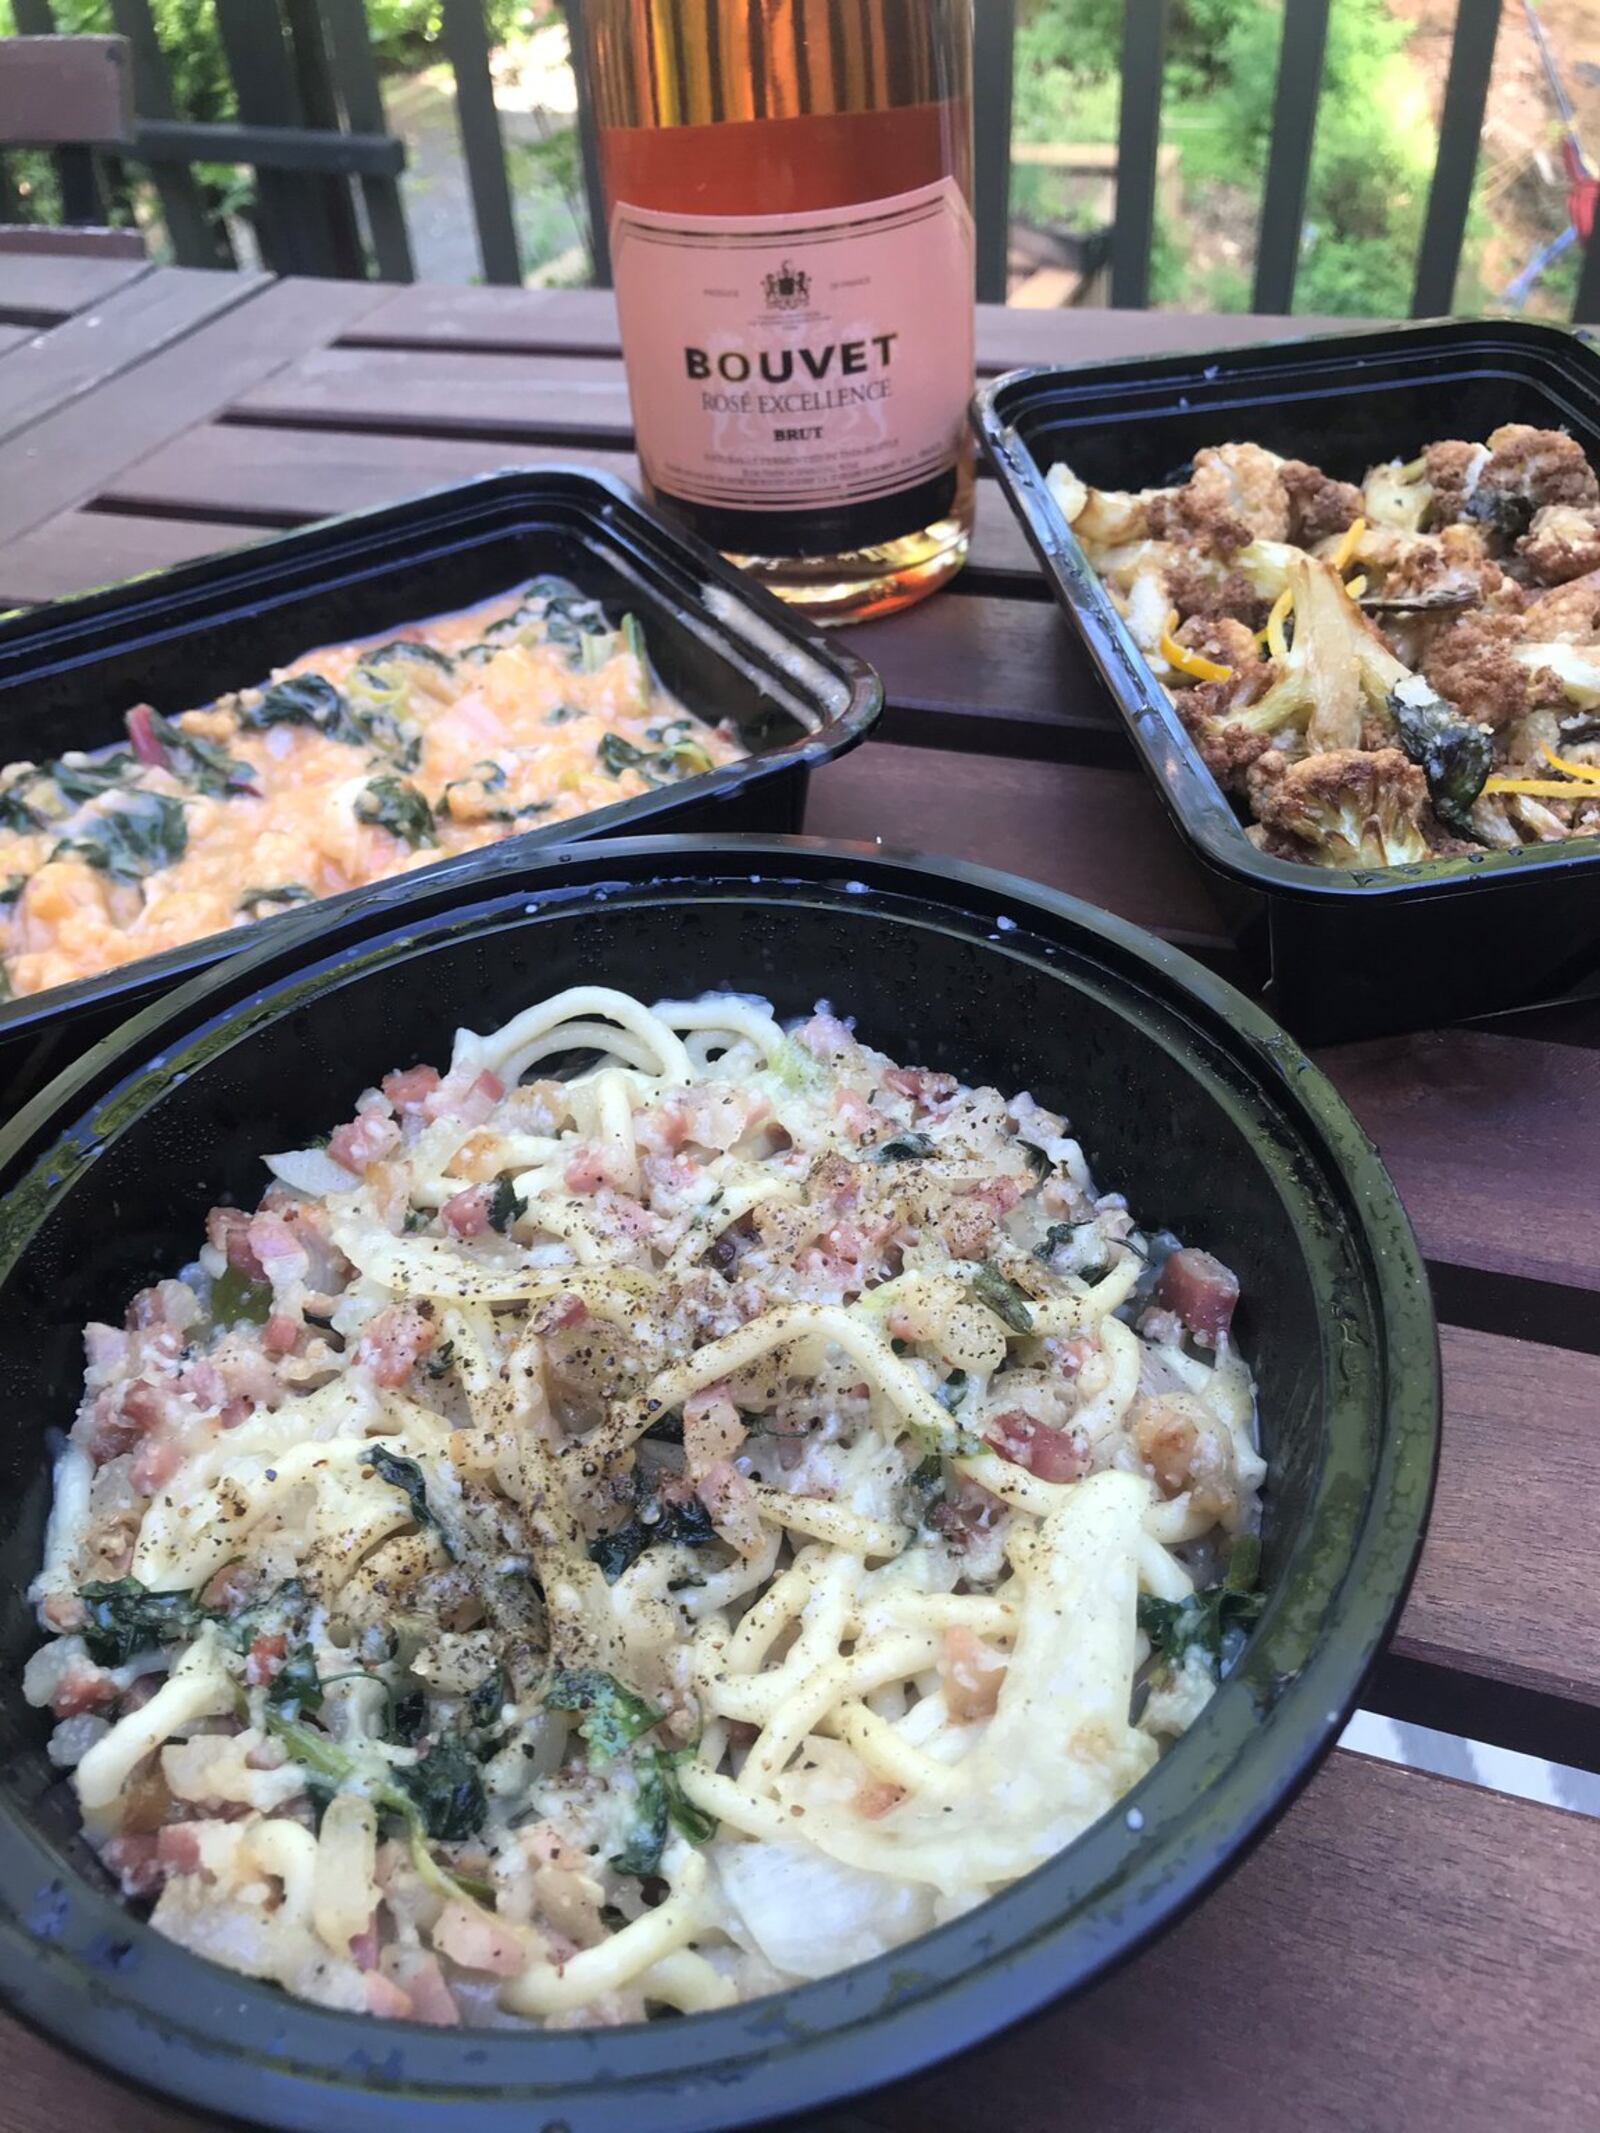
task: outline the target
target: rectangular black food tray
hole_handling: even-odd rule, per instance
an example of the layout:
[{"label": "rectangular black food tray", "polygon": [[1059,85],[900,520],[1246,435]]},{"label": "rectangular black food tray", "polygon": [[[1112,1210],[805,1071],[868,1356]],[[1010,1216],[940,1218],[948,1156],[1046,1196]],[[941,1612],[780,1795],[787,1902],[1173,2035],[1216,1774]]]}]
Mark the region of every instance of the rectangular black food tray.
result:
[{"label": "rectangular black food tray", "polygon": [[[0,620],[0,761],[36,760],[122,741],[126,710],[144,700],[168,716],[266,679],[271,669],[321,645],[365,637],[469,605],[542,573],[561,575],[601,602],[614,625],[627,612],[640,619],[655,672],[688,709],[712,722],[730,717],[751,757],[695,779],[503,840],[514,850],[645,831],[790,831],[800,828],[810,769],[858,743],[879,713],[882,691],[875,673],[843,646],[794,614],[705,546],[664,523],[624,484],[591,470],[544,467],[498,473]],[[155,993],[297,918],[288,912],[0,1006],[0,1102],[8,1109]],[[331,919],[387,883],[348,891],[315,907]],[[405,877],[425,887],[447,859]]]},{"label": "rectangular black food tray", "polygon": [[1438,438],[1481,439],[1507,421],[1568,429],[1600,469],[1600,357],[1580,334],[1520,320],[1434,323],[1080,367],[1038,367],[1015,371],[979,391],[973,413],[982,444],[1061,602],[1083,639],[1180,833],[1210,870],[1223,912],[1278,1018],[1306,1042],[1326,1044],[1600,992],[1600,840],[1591,838],[1369,871],[1320,868],[1259,853],[1191,742],[1047,488],[1046,472],[1059,459],[1092,486],[1130,490],[1167,482],[1203,446],[1249,440],[1357,483],[1372,463],[1413,457]]}]

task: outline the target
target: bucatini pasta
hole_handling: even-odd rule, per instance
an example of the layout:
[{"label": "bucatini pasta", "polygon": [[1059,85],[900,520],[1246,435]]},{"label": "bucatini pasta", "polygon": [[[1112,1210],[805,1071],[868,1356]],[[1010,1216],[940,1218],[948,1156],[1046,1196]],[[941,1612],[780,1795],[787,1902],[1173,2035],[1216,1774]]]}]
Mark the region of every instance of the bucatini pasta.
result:
[{"label": "bucatini pasta", "polygon": [[580,2025],[720,2007],[867,1959],[970,1907],[1066,1846],[1135,1784],[1203,1707],[1252,1614],[1259,1485],[1252,1376],[1229,1338],[1237,1281],[1207,1253],[1138,1227],[1121,1196],[1098,1194],[1068,1124],[1032,1101],[891,1063],[825,1008],[787,1035],[764,1002],[732,995],[655,1006],[586,986],[531,1007],[490,1037],[458,1032],[451,1066],[391,1072],[323,1146],[278,1154],[259,1210],[214,1209],[197,1263],[134,1298],[124,1327],[90,1326],[84,1396],[59,1467],[45,1564],[32,1593],[51,1638],[27,1666],[26,1695],[58,1718],[51,1757],[72,1772],[86,1830],[124,1892],[185,1948],[326,2006],[437,2023]]},{"label": "bucatini pasta", "polygon": [[642,632],[632,616],[613,629],[600,606],[560,578],[542,577],[472,609],[375,639],[309,652],[262,684],[166,719],[146,703],[127,714],[128,747],[0,768],[0,999],[44,990],[697,775],[744,755],[732,732],[691,717],[652,677]]}]

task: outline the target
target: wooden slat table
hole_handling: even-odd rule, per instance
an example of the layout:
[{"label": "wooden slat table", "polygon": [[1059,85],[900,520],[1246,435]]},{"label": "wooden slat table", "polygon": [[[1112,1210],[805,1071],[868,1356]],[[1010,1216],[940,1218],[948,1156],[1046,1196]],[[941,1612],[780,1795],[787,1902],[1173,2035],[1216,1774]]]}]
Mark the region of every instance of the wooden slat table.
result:
[{"label": "wooden slat table", "polygon": [[[1168,2127],[1190,2133],[1451,2126],[1452,2133],[1596,2123],[1600,2030],[1590,2014],[1600,1896],[1600,1823],[1340,1752],[1248,1864],[1186,1924],[1086,2000],[861,2112],[888,2133],[975,2133],[1001,2110],[1012,2133]],[[1586,1499],[1600,1484],[1600,1235],[1590,1156],[1600,1142],[1600,1003],[1331,1050],[1322,1061],[1383,1150],[1423,1239],[1444,1321],[1447,1414],[1437,1509],[1415,1590],[1368,1700],[1377,1710],[1600,1768],[1600,1532]],[[0,603],[38,600],[508,464],[576,458],[631,472],[627,410],[610,299],[588,294],[289,282],[240,286],[189,327],[149,341],[0,444]],[[890,705],[879,737],[814,779],[808,829],[993,861],[1109,907],[1238,975],[1205,881],[1179,846],[997,492],[983,481],[972,564],[953,590],[907,614],[853,633],[885,677]],[[979,317],[982,368],[1262,337],[1284,321],[985,311]],[[0,2133],[83,2128],[172,2133],[197,2121],[113,2086],[13,2030]],[[0,278],[0,336],[143,288],[146,319],[174,319],[172,285],[116,267],[90,292],[82,261],[24,305]],[[0,340],[0,405],[18,344]]]}]

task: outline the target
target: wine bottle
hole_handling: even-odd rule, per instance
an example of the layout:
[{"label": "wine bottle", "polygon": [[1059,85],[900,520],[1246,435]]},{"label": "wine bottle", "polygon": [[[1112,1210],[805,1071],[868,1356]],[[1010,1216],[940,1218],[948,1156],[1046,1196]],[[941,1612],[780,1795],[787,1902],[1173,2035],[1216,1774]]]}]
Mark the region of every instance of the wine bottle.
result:
[{"label": "wine bottle", "polygon": [[970,209],[972,0],[585,0],[584,25],[623,344],[641,463],[659,505],[819,620],[887,613],[936,588],[961,567],[971,531],[973,468],[965,411],[974,378],[973,241]]}]

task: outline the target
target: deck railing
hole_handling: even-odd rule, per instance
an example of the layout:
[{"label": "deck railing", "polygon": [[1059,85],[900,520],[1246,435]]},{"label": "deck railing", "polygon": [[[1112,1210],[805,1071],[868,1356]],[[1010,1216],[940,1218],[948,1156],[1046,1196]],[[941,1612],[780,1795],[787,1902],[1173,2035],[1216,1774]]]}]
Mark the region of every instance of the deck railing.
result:
[{"label": "deck railing", "polygon": [[[389,132],[362,0],[212,0],[239,116],[230,124],[198,124],[178,112],[149,0],[107,0],[115,27],[131,44],[137,124],[114,158],[149,171],[176,259],[197,266],[229,264],[225,238],[193,166],[238,163],[256,171],[254,220],[265,263],[284,272],[412,279],[412,257],[400,184],[405,146]],[[1293,310],[1331,0],[1284,0],[1272,130],[1260,211],[1252,299],[1258,312]],[[1434,316],[1450,309],[1468,221],[1503,0],[1458,0],[1437,150],[1414,271],[1411,315]],[[1169,0],[1124,0],[1120,117],[1108,294],[1114,304],[1137,308],[1149,303]],[[515,284],[524,278],[481,0],[441,0],[444,52],[454,76],[458,120],[484,281]],[[1002,301],[1007,285],[1013,67],[1018,0],[976,0],[976,201],[979,297]],[[61,192],[68,220],[95,220],[116,161],[77,149],[60,152]],[[579,117],[594,280],[610,279],[588,101],[579,67]],[[1572,314],[1580,322],[1600,319],[1600,230],[1585,246]],[[32,35],[56,29],[52,0],[12,0],[19,29]],[[576,30],[584,0],[564,0],[569,23]]]}]

